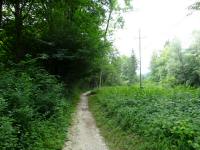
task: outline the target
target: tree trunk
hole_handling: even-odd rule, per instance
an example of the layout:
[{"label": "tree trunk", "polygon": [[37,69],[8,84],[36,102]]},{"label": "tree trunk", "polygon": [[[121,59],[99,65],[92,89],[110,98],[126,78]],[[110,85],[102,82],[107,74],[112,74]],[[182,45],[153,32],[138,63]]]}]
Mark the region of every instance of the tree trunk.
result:
[{"label": "tree trunk", "polygon": [[15,5],[14,3],[15,13],[15,31],[16,41],[15,45],[16,43],[15,47],[16,59],[18,62],[20,59],[24,54],[22,47],[22,33],[23,23],[22,18],[22,14],[21,10],[22,11],[20,7],[20,0],[16,0]]},{"label": "tree trunk", "polygon": [[183,58],[182,53],[180,49],[178,49],[178,58],[181,64],[180,68],[181,66],[181,72],[183,75],[184,80],[184,84],[186,84],[187,79],[186,78],[185,70]]},{"label": "tree trunk", "polygon": [[2,26],[2,21],[3,15],[2,11],[3,7],[3,0],[0,0],[0,29]]},{"label": "tree trunk", "polygon": [[105,41],[106,39],[106,38],[109,27],[112,14],[112,10],[113,11],[111,7],[109,13],[109,14],[107,22],[106,27],[104,38]]},{"label": "tree trunk", "polygon": [[101,88],[102,84],[102,70],[100,71],[99,80],[99,88]]}]

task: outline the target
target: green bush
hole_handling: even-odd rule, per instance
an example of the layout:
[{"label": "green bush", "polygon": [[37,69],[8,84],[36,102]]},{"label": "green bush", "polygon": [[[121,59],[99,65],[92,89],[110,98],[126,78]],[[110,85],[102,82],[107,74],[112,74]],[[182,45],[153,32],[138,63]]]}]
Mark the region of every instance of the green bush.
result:
[{"label": "green bush", "polygon": [[67,100],[67,96],[65,90],[64,85],[59,82],[54,76],[50,75],[44,70],[33,65],[30,65],[30,63],[26,64],[28,62],[22,62],[21,64],[17,65],[11,69],[1,69],[0,80],[0,149],[4,149],[37,150],[48,150],[53,149],[51,150],[61,149],[63,145],[72,110],[72,104],[69,99]]}]

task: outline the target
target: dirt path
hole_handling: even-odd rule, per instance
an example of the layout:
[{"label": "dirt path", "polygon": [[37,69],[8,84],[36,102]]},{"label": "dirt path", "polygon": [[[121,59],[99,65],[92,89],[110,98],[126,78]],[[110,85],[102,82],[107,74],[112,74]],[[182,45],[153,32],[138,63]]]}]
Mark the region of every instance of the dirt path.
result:
[{"label": "dirt path", "polygon": [[101,136],[97,127],[96,126],[95,121],[91,113],[88,109],[88,96],[87,98],[88,93],[85,93],[81,95],[80,99],[80,103],[78,104],[78,108],[76,113],[74,117],[74,121],[72,126],[69,132],[69,141],[66,142],[64,147],[63,150],[108,150],[108,149],[104,141],[102,136]]}]

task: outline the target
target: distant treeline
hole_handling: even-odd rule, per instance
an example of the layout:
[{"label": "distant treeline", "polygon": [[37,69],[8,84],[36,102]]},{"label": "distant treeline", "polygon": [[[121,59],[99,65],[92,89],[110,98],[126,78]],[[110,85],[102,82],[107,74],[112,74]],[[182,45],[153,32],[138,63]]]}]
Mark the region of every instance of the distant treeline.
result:
[{"label": "distant treeline", "polygon": [[154,81],[164,83],[169,83],[173,85],[182,84],[192,86],[199,86],[200,84],[200,33],[199,31],[195,31],[194,33],[193,31],[193,39],[191,44],[187,49],[183,49],[179,40],[175,39],[171,41],[166,42],[166,43],[162,51],[153,54],[152,60],[151,63],[151,73],[150,78]]}]

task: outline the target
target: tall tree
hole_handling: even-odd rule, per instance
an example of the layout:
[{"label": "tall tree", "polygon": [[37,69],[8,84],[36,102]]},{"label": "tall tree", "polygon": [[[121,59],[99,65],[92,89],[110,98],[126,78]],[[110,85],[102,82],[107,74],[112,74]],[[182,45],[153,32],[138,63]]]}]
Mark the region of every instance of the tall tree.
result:
[{"label": "tall tree", "polygon": [[173,84],[181,84],[193,86],[199,86],[200,84],[200,68],[199,70],[200,62],[200,47],[199,43],[200,39],[200,32],[195,31],[193,35],[193,42],[188,49],[183,49],[181,46],[181,42],[176,39],[172,41],[168,42],[168,44],[166,44],[164,48],[159,55],[153,55],[151,63],[151,77],[153,81],[168,83]]},{"label": "tall tree", "polygon": [[[122,11],[122,8],[119,9],[119,5],[118,0],[105,0],[103,1],[99,0],[95,1],[87,0],[60,1],[44,0],[18,0],[14,1],[10,0],[5,0],[5,3],[3,7],[6,10],[3,17],[4,27],[6,37],[7,42],[3,42],[9,45],[9,50],[11,50],[13,59],[18,62],[24,59],[26,54],[31,54],[34,58],[39,57],[41,62],[50,73],[58,75],[70,82],[73,82],[81,78],[87,77],[100,72],[103,60],[106,59],[110,59],[109,55],[112,51],[110,39],[105,37],[111,36],[110,35],[114,22],[120,23],[121,21],[115,19],[116,14]],[[129,6],[128,0],[125,0],[126,6]]]},{"label": "tall tree", "polygon": [[137,61],[134,51],[132,51],[132,53],[130,57],[123,56],[125,57],[121,58],[123,59],[122,64],[123,62],[122,67],[122,75],[123,79],[127,81],[130,85],[131,84],[137,81],[137,77],[136,73],[137,67]]}]

